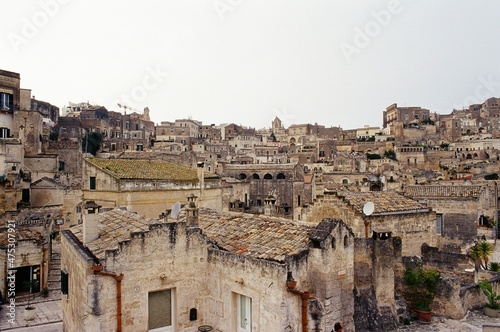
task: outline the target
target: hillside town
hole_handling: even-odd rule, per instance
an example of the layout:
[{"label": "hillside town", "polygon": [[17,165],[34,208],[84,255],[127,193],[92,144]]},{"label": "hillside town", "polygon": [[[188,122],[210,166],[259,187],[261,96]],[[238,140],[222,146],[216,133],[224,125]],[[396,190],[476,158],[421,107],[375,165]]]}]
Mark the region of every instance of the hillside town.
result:
[{"label": "hillside town", "polygon": [[492,97],[466,108],[439,114],[422,106],[402,107],[395,101],[379,112],[382,125],[362,124],[357,128],[342,128],[333,124],[310,123],[283,125],[282,119],[275,117],[267,128],[258,129],[232,123],[207,124],[189,117],[153,123],[150,115],[161,111],[145,107],[141,112],[124,105],[97,105],[73,100],[61,109],[50,102],[36,99],[31,89],[23,87],[19,73],[0,69],[0,261],[0,293],[4,312],[9,312],[9,303],[17,304],[9,326],[30,326],[34,320],[23,307],[43,303],[43,295],[61,304],[63,331],[332,331],[336,322],[342,322],[346,331],[395,331],[418,322],[407,276],[408,269],[438,272],[439,289],[432,294],[432,316],[458,320],[488,303],[480,283],[487,279],[493,290],[500,293],[500,252],[498,220],[500,157],[500,98]]}]

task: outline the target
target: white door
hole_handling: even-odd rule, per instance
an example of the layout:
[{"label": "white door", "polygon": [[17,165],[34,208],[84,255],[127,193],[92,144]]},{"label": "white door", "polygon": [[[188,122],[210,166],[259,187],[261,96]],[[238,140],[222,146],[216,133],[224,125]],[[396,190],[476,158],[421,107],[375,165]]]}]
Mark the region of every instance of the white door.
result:
[{"label": "white door", "polygon": [[238,332],[251,332],[252,328],[252,299],[243,295],[238,295]]}]

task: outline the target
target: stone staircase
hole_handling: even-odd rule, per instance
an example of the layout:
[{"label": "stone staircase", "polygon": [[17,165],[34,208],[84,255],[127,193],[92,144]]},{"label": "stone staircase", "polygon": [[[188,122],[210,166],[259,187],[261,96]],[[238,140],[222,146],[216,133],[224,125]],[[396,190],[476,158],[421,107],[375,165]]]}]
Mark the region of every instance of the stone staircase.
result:
[{"label": "stone staircase", "polygon": [[49,268],[48,285],[49,291],[49,299],[61,299],[61,283],[60,285],[61,279],[61,257],[60,238],[60,234],[52,241],[52,251],[50,263]]}]

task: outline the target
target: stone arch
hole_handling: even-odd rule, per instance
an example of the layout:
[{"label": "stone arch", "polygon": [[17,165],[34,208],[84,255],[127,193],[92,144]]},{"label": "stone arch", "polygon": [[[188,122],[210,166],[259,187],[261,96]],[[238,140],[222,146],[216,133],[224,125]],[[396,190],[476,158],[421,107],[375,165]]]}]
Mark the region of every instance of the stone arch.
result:
[{"label": "stone arch", "polygon": [[248,176],[244,173],[240,173],[238,177],[240,180],[245,180],[247,177]]},{"label": "stone arch", "polygon": [[276,177],[278,179],[285,179],[286,178],[284,174],[282,173],[278,173]]},{"label": "stone arch", "polygon": [[255,172],[252,176],[253,179],[260,179],[260,176],[256,173]]},{"label": "stone arch", "polygon": [[264,179],[268,180],[273,179],[272,175],[270,173],[266,173],[264,176]]}]

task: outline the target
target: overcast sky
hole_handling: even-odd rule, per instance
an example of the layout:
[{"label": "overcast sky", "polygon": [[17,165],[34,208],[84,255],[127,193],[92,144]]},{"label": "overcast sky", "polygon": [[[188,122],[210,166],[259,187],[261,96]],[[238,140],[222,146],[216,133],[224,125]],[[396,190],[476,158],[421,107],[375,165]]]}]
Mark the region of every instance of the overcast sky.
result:
[{"label": "overcast sky", "polygon": [[41,0],[37,1],[1,0],[4,9],[0,25],[2,33],[1,69],[21,73],[21,87],[30,89],[36,98],[62,107],[70,102],[89,101],[115,111],[123,111],[117,103],[141,112],[148,105],[155,123],[190,117],[206,124],[235,123],[257,128],[269,127],[277,115],[285,125],[314,123],[351,129],[365,125],[382,126],[382,110],[393,103],[403,106],[419,106],[444,114],[494,96],[500,97],[500,1],[440,0],[401,1],[333,0],[326,1],[266,0],[197,0],[147,1]]}]

